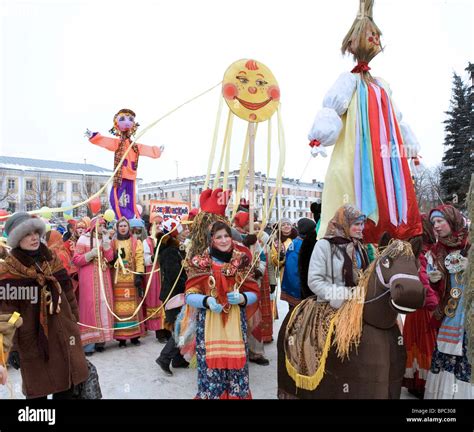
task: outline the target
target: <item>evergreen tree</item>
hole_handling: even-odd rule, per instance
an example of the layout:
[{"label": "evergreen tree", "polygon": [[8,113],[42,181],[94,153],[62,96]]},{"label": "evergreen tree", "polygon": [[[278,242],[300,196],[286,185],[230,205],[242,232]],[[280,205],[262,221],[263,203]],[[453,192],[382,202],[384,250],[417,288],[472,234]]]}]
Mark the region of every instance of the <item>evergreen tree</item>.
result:
[{"label": "evergreen tree", "polygon": [[[442,188],[445,195],[445,200],[460,208],[465,208],[465,201],[474,164],[472,129],[473,125],[472,118],[473,114],[471,90],[468,86],[463,83],[461,77],[454,73],[453,76],[453,86],[452,97],[450,103],[450,110],[446,112],[448,118],[444,121],[445,127],[445,138],[444,145],[447,147],[442,160],[444,168],[441,179]],[[457,203],[454,199],[454,195],[457,195]]]}]

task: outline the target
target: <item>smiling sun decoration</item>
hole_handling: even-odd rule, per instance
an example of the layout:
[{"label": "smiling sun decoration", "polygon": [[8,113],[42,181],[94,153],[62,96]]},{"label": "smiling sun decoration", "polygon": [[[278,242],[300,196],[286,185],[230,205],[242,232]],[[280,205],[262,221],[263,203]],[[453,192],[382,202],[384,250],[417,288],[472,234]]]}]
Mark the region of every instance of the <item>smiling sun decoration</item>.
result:
[{"label": "smiling sun decoration", "polygon": [[224,75],[222,91],[223,96],[231,111],[236,115],[242,119],[251,122],[261,122],[269,119],[278,108],[280,97],[280,90],[277,82],[274,76],[268,67],[261,63],[254,60],[245,59],[241,59],[230,65]]}]

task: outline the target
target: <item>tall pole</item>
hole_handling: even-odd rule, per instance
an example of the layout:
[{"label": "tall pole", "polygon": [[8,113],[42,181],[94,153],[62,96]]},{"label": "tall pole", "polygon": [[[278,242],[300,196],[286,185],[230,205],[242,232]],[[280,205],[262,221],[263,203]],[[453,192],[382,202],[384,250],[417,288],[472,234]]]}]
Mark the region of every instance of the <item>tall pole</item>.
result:
[{"label": "tall pole", "polygon": [[250,121],[248,126],[249,144],[249,233],[252,234],[254,233],[254,212],[255,184],[255,178],[254,155],[255,129],[255,124]]}]

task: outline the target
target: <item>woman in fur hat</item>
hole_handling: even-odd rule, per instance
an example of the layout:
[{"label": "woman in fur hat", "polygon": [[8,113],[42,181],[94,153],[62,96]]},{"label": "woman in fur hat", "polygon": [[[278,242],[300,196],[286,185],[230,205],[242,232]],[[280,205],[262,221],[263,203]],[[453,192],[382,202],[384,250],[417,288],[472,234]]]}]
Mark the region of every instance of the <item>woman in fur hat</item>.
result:
[{"label": "woman in fur hat", "polygon": [[80,332],[77,323],[79,319],[78,307],[70,279],[59,258],[50,251],[40,240],[45,233],[46,226],[40,219],[25,213],[17,213],[10,217],[5,226],[9,245],[12,249],[4,261],[0,263],[0,272],[1,286],[9,286],[8,296],[2,296],[0,303],[0,314],[11,314],[17,311],[23,319],[23,325],[17,329],[17,335],[10,355],[12,364],[17,368],[21,367],[23,386],[23,392],[27,398],[46,398],[48,394],[53,394],[53,398],[72,398],[74,386],[85,381],[88,376],[88,368],[80,342]]}]

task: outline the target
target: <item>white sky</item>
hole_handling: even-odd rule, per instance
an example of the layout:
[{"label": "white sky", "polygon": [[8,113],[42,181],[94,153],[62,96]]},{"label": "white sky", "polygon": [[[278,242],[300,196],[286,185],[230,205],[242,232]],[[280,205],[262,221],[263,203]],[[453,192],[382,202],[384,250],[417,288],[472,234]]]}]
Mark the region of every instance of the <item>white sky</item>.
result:
[{"label": "white sky", "polygon": [[[352,59],[342,57],[338,49],[358,10],[358,0],[220,0],[157,0],[109,1],[103,0],[39,1],[1,0],[0,73],[1,83],[0,154],[5,155],[91,163],[112,169],[114,154],[90,144],[83,135],[86,128],[108,134],[113,115],[121,108],[133,108],[142,128],[183,102],[218,83],[229,65],[240,58],[254,58],[270,67],[281,87],[282,114],[287,144],[286,176],[300,179],[310,154],[307,134],[325,93],[341,73],[354,67]],[[420,141],[424,164],[436,165],[442,158],[444,133],[442,121],[449,106],[453,70],[467,80],[464,68],[474,60],[473,1],[467,0],[375,0],[374,19],[383,33],[382,40],[385,50],[371,62],[372,73],[390,82],[394,100]],[[146,181],[175,178],[177,160],[180,177],[205,173],[214,127],[220,89],[216,89],[161,122],[139,141],[145,144],[166,146],[164,155],[158,160],[140,158],[139,176]],[[244,122],[235,121],[231,169],[238,169],[243,142]],[[312,159],[301,180],[324,179],[328,159]],[[259,131],[257,138],[256,170],[266,170],[265,134]],[[278,155],[275,151],[272,161],[274,175]],[[221,132],[226,122],[223,115]]]}]

